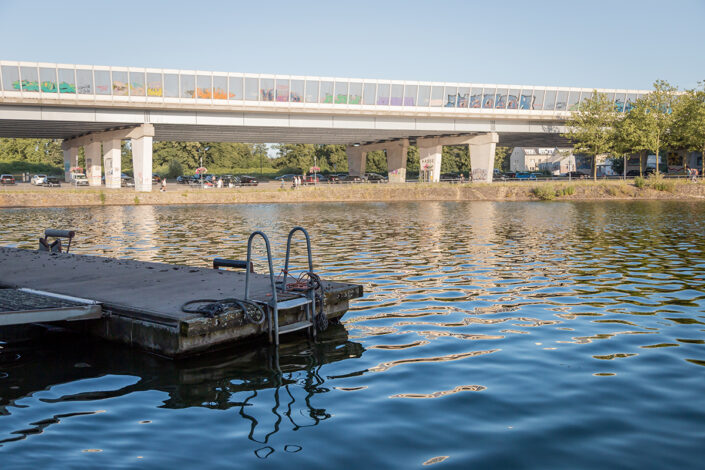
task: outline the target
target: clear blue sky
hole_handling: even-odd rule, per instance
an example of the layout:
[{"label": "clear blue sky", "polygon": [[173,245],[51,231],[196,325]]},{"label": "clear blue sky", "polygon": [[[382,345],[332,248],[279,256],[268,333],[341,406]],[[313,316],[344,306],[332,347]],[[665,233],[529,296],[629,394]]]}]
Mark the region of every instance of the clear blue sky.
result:
[{"label": "clear blue sky", "polygon": [[650,89],[654,79],[664,79],[681,88],[694,88],[705,76],[705,0],[661,0],[521,1],[517,0],[467,1],[439,0],[265,1],[158,0],[85,1],[0,0],[0,55],[1,59],[87,64],[140,66],[242,72],[487,83]]}]

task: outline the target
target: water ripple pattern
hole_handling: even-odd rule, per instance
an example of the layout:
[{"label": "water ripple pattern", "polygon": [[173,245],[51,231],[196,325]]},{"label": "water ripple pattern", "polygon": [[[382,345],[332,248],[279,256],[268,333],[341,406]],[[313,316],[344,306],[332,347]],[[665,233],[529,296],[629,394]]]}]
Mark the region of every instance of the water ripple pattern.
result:
[{"label": "water ripple pattern", "polygon": [[[364,284],[365,297],[353,302],[341,325],[333,325],[315,345],[293,336],[277,352],[263,346],[223,352],[186,361],[168,361],[120,346],[61,335],[32,347],[6,347],[0,354],[0,460],[2,468],[175,468],[340,467],[413,468],[430,465],[451,468],[700,468],[705,450],[705,204],[689,202],[453,203],[382,203],[155,207],[151,206],[4,210],[0,239],[6,245],[33,249],[44,227],[72,228],[80,232],[72,249],[80,253],[208,267],[214,257],[245,259],[247,235],[261,229],[272,237],[276,266],[282,266],[287,232],[295,224],[308,228],[314,242],[314,265],[323,277]],[[295,248],[293,265],[304,268],[303,243]],[[264,270],[262,246],[256,247],[257,269]]]}]

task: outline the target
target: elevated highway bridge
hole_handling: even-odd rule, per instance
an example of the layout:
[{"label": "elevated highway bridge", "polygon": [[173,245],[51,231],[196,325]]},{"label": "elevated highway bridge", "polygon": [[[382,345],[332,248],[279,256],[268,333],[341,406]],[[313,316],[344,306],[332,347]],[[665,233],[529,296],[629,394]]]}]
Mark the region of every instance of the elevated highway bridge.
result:
[{"label": "elevated highway bridge", "polygon": [[[495,146],[564,146],[564,122],[595,90],[582,88],[381,80],[236,73],[85,65],[0,61],[0,137],[63,139],[65,173],[77,165],[79,146],[85,149],[87,175],[91,185],[100,185],[104,166],[107,187],[120,187],[120,142],[131,139],[136,191],[151,191],[152,141],[216,141],[262,143],[313,143],[346,145],[351,175],[364,173],[366,153],[375,150],[386,150],[390,181],[405,181],[407,146],[418,145],[422,166],[436,182],[440,177],[442,145],[469,145],[474,180],[491,181]],[[627,111],[646,90],[599,89],[613,100],[617,110]]]}]

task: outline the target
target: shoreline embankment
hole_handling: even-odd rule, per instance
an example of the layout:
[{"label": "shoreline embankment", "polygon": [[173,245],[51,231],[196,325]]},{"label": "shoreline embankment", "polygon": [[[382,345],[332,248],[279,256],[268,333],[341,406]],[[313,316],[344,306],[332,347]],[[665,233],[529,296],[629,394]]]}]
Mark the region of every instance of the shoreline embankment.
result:
[{"label": "shoreline embankment", "polygon": [[327,184],[296,188],[281,188],[278,184],[268,183],[255,187],[203,189],[173,184],[164,192],[160,192],[157,186],[149,193],[135,192],[133,188],[110,189],[100,188],[75,188],[65,185],[60,188],[47,188],[24,185],[0,189],[0,208],[45,207],[68,207],[124,205],[242,204],[269,203],[352,202],[433,201],[529,201],[548,200],[571,201],[594,200],[674,200],[705,201],[705,182],[675,181],[648,182],[639,188],[633,181],[613,180],[581,181],[542,182],[449,183],[363,184]]}]

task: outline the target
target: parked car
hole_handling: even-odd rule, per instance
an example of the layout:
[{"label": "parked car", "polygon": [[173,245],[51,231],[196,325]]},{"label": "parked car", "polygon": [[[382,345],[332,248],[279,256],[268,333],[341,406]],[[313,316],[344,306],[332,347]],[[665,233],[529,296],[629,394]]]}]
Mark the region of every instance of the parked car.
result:
[{"label": "parked car", "polygon": [[135,185],[134,178],[131,177],[127,175],[123,175],[121,178],[121,187],[134,187]]},{"label": "parked car", "polygon": [[274,178],[275,180],[280,181],[288,182],[292,182],[295,175],[293,174],[286,174]]},{"label": "parked car", "polygon": [[72,184],[76,186],[88,186],[89,182],[87,178],[84,174],[80,173],[73,173],[70,178]]},{"label": "parked car", "polygon": [[36,174],[31,177],[30,183],[34,185],[41,185],[45,183],[47,178],[47,175],[43,174]]},{"label": "parked car", "polygon": [[366,181],[370,183],[384,183],[389,182],[387,178],[381,175],[374,173],[366,173],[365,176]]},{"label": "parked car", "polygon": [[517,172],[515,176],[516,180],[517,179],[536,180],[537,178],[535,173],[525,172]]},{"label": "parked car", "polygon": [[157,174],[153,174],[152,177],[152,184],[159,184],[161,181],[161,177]]},{"label": "parked car", "polygon": [[626,174],[627,177],[633,177],[640,176],[640,174],[639,170],[628,170]]},{"label": "parked car", "polygon": [[241,186],[257,186],[258,182],[256,178],[251,176],[245,175],[243,175],[239,177]]},{"label": "parked car", "polygon": [[53,176],[48,176],[47,178],[46,176],[44,183],[42,183],[42,186],[49,187],[60,187],[61,185],[61,181],[59,177]]},{"label": "parked car", "polygon": [[189,177],[185,176],[178,176],[176,179],[176,183],[179,184],[188,184],[188,181]]},{"label": "parked car", "polygon": [[344,183],[360,183],[364,181],[362,177],[358,176],[350,175],[349,174],[343,176],[339,178],[339,182]]},{"label": "parked car", "polygon": [[1,175],[0,176],[0,184],[5,185],[13,185],[15,184],[15,180],[13,176],[8,174],[3,174]]}]

